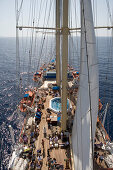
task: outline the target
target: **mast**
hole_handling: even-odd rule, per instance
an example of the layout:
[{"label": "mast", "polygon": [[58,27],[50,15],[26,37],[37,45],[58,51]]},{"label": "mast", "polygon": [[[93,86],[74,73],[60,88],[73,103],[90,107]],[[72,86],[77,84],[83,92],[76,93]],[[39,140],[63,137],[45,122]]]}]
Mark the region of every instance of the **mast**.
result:
[{"label": "mast", "polygon": [[67,73],[68,57],[68,31],[69,33],[68,24],[68,0],[63,0],[63,20],[62,35],[62,97],[61,95],[62,99],[62,122],[61,120],[62,124],[62,130],[66,130],[67,113]]},{"label": "mast", "polygon": [[[56,30],[56,82],[59,87],[60,85],[60,30]],[[56,0],[56,28],[60,28],[60,0]]]}]

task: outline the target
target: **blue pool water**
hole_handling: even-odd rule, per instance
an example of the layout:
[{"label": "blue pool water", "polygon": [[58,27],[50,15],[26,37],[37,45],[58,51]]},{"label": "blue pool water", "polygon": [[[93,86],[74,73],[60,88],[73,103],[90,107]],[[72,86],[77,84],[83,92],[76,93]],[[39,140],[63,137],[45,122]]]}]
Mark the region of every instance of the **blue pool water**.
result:
[{"label": "blue pool water", "polygon": [[[53,98],[50,102],[52,103],[50,104],[51,106],[50,105],[51,109],[55,111],[56,112],[62,111],[61,110],[61,98],[59,97],[55,97],[57,98]],[[69,100],[67,100],[67,109],[69,109]]]}]

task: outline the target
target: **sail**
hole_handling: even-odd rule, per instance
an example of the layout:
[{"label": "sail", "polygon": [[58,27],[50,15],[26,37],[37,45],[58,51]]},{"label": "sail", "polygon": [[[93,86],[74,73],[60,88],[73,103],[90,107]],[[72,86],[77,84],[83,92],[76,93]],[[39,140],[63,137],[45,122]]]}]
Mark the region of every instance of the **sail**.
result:
[{"label": "sail", "polygon": [[72,141],[72,145],[74,164],[74,169],[77,170],[88,170],[93,169],[93,146],[95,134],[97,117],[98,109],[99,87],[98,82],[98,67],[96,53],[96,43],[94,31],[92,12],[91,5],[91,1],[89,0],[81,0],[81,49],[80,70],[80,84],[78,94],[77,107],[73,124]]}]

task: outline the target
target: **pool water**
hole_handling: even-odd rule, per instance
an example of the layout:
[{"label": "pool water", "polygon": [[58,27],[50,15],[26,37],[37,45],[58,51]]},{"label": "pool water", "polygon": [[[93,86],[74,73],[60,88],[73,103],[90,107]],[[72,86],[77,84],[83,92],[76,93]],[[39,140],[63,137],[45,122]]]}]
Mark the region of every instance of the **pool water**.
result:
[{"label": "pool water", "polygon": [[[61,111],[61,98],[60,97],[56,97],[56,98],[51,99],[50,103],[50,107],[53,111],[57,112]],[[69,109],[69,99],[67,99],[67,109]]]}]

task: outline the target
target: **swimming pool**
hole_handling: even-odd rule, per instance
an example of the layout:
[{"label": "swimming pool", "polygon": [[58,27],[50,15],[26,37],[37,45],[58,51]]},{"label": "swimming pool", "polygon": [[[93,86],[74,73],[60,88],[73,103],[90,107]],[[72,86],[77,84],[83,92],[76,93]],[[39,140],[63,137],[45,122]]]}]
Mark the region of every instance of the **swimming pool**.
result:
[{"label": "swimming pool", "polygon": [[[50,100],[50,109],[54,111],[54,112],[58,112],[61,111],[61,98],[60,97],[56,97]],[[67,99],[67,108],[68,110],[70,106],[69,103],[69,99]]]}]

